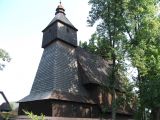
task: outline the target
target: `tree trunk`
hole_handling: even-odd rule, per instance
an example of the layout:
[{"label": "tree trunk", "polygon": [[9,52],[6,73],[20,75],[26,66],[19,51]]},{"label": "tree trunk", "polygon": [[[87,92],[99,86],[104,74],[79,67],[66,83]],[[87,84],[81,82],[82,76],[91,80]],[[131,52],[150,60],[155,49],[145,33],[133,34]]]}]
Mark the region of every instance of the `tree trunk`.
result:
[{"label": "tree trunk", "polygon": [[114,89],[112,92],[112,120],[116,120],[116,94]]},{"label": "tree trunk", "polygon": [[160,107],[155,107],[152,109],[151,118],[152,116],[152,120],[160,120]]}]

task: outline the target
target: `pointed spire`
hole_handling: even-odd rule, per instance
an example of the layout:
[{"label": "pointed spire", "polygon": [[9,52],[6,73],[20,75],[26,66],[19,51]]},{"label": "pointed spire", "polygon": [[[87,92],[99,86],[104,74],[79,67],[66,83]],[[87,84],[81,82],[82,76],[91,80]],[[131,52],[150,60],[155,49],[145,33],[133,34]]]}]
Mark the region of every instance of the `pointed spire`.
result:
[{"label": "pointed spire", "polygon": [[61,0],[60,0],[59,4],[60,3],[57,8],[56,11],[55,15],[57,15],[59,13],[63,13],[65,16],[65,10],[63,6],[62,5]]}]

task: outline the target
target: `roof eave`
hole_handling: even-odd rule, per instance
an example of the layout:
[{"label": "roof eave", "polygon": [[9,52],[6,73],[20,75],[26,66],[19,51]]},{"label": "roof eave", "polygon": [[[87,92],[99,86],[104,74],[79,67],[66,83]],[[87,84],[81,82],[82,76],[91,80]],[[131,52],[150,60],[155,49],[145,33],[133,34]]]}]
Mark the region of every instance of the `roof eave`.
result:
[{"label": "roof eave", "polygon": [[78,29],[73,26],[66,23],[62,21],[57,19],[58,20],[56,20],[52,23],[47,26],[44,30],[41,31],[43,32],[47,31],[45,30],[47,29],[55,23],[58,22],[60,22],[64,24],[69,27],[70,27],[76,31],[78,31]]}]

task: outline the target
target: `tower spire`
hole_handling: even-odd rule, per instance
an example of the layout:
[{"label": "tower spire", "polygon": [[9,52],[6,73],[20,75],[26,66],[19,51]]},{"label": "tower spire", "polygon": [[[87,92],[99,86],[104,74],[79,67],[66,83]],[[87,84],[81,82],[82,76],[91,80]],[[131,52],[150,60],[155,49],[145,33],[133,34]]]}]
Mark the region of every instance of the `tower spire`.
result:
[{"label": "tower spire", "polygon": [[57,15],[59,13],[63,13],[65,16],[65,9],[63,8],[61,0],[60,0],[59,4],[60,3],[57,8],[56,11],[55,15]]}]

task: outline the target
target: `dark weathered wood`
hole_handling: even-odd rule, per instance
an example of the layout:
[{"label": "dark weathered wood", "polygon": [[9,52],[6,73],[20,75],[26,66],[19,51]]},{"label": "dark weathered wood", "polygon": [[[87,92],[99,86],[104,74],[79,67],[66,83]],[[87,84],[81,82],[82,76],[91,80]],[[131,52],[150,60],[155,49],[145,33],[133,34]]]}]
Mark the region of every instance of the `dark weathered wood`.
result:
[{"label": "dark weathered wood", "polygon": [[[42,46],[44,50],[38,69],[36,75],[30,94],[21,100],[19,102],[19,108],[18,115],[24,115],[23,110],[27,111],[32,112],[37,115],[41,115],[42,112],[45,116],[56,117],[67,117],[79,120],[81,118],[87,120],[86,118],[100,118],[102,115],[104,107],[108,107],[108,110],[104,116],[105,119],[111,118],[111,113],[110,109],[111,103],[113,98],[108,91],[101,89],[101,87],[106,85],[109,80],[110,72],[110,63],[104,60],[100,57],[96,55],[87,52],[81,48],[77,47],[77,29],[70,22],[66,17],[64,11],[64,9],[60,4],[56,10],[56,14],[51,22],[43,31],[43,41]],[[117,111],[117,118],[127,119],[133,117],[132,114],[129,114],[125,111]],[[120,91],[120,85],[116,84],[116,89]]]},{"label": "dark weathered wood", "polygon": [[[6,97],[4,93],[1,91],[0,92],[0,93],[4,99],[6,103],[3,103],[0,107],[0,111],[3,111],[4,108],[4,112],[6,110],[7,111],[11,111],[12,109],[9,102]],[[3,108],[2,109],[2,107],[3,107]]]},{"label": "dark weathered wood", "polygon": [[63,117],[69,117],[74,118],[72,117],[87,118],[97,118],[101,115],[101,111],[99,107],[97,105],[93,104],[80,103],[71,101],[53,100],[42,100],[40,101],[35,101],[20,103],[20,105],[18,113],[20,115],[25,115],[23,111],[23,110],[31,112],[34,114],[39,115],[41,115],[41,113],[46,116]]},{"label": "dark weathered wood", "polygon": [[156,107],[152,109],[152,114],[151,112],[152,117],[152,120],[160,120],[160,107]]}]

